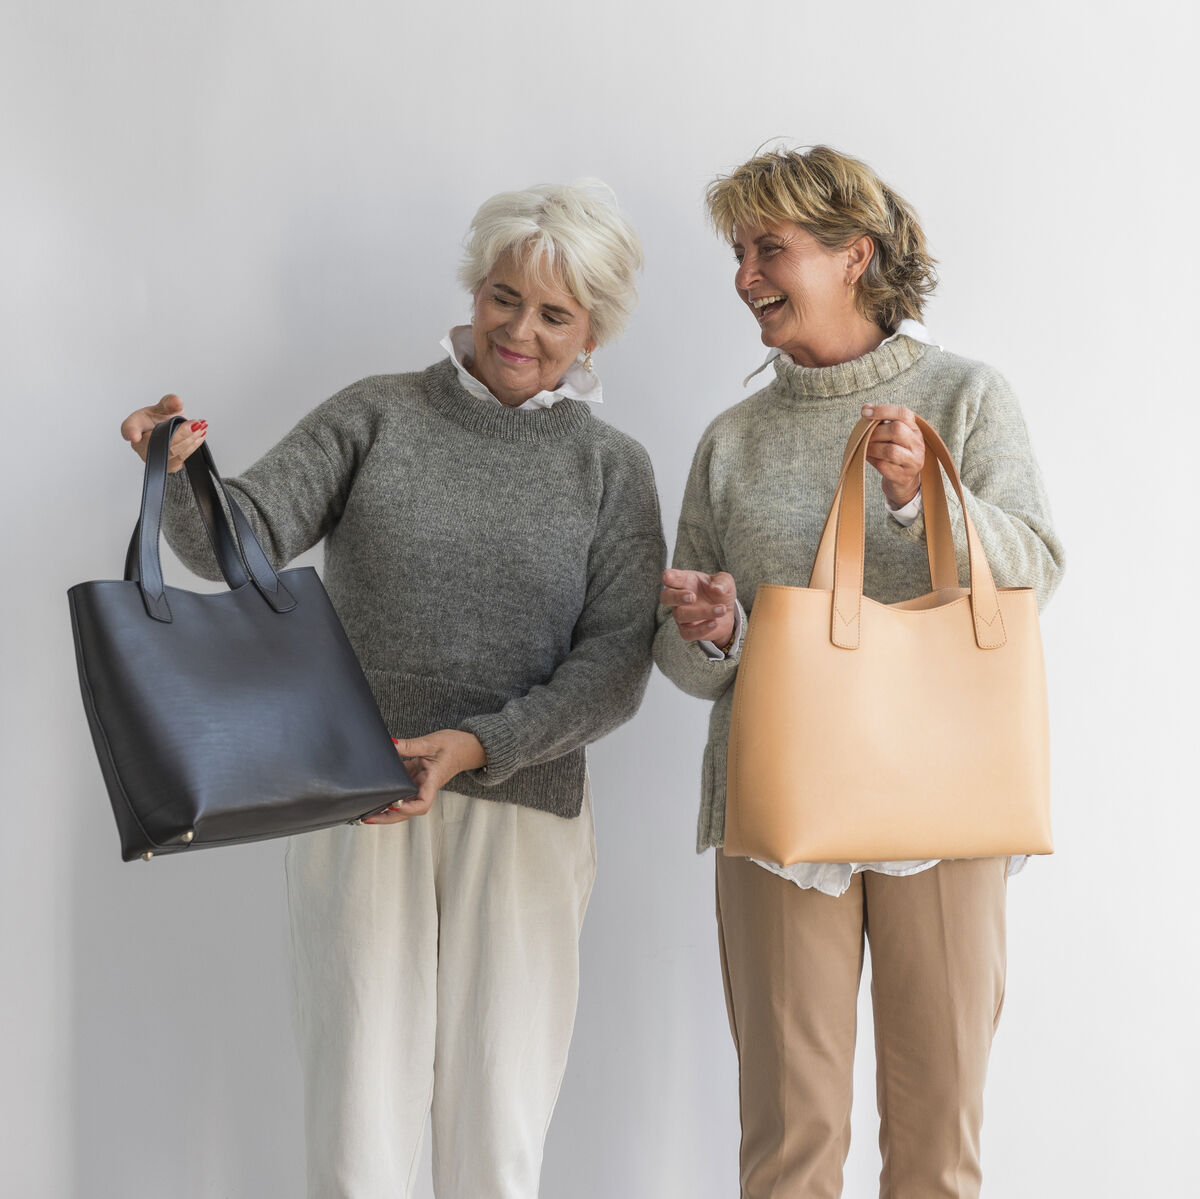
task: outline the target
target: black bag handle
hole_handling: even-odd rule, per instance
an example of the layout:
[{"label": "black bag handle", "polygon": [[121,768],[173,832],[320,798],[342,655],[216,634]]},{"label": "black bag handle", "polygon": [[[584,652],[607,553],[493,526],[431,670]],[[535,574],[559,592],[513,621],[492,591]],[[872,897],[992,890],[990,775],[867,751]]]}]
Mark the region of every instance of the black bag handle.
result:
[{"label": "black bag handle", "polygon": [[[296,608],[296,600],[278,578],[241,509],[225,487],[206,443],[185,461],[188,478],[223,577],[232,590],[251,582],[275,612],[284,613]],[[177,416],[158,423],[151,434],[146,459],[140,513],[126,558],[125,579],[138,582],[148,615],[167,624],[172,620],[162,577],[159,541],[171,437],[185,418]],[[231,528],[220,498],[224,499],[233,522]]]},{"label": "black bag handle", "polygon": [[[249,580],[236,540],[232,537],[227,523],[218,512],[220,504],[211,475],[215,470],[207,444],[202,444],[199,450],[189,456],[185,465],[202,520],[221,573],[229,587],[235,590],[246,584]],[[137,562],[141,525],[139,520],[135,527],[127,551],[124,576],[126,580],[140,581],[140,573]]]}]

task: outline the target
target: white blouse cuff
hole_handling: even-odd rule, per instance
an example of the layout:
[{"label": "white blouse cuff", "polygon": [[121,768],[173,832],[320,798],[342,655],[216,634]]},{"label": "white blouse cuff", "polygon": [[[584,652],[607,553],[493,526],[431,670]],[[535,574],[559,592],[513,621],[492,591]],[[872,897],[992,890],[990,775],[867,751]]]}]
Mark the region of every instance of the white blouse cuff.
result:
[{"label": "white blouse cuff", "polygon": [[884,499],[885,507],[898,523],[905,527],[911,526],[922,511],[922,495],[919,487],[917,494],[906,505],[895,509],[885,495]]},{"label": "white blouse cuff", "polygon": [[697,643],[709,659],[715,661],[721,661],[729,657],[736,657],[740,650],[743,637],[744,613],[739,601],[735,602],[734,625],[733,638],[729,655],[725,653],[711,641],[702,640]]}]

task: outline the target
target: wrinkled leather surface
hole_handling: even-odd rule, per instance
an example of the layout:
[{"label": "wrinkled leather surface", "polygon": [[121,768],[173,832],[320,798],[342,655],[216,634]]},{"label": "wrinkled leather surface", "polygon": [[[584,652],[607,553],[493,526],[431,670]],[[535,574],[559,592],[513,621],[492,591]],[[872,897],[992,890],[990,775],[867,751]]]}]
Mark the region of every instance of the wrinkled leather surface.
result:
[{"label": "wrinkled leather surface", "polygon": [[[316,572],[311,567],[273,572],[240,511],[226,492],[235,528],[219,528],[225,518],[213,492],[198,497],[224,569],[243,581],[235,590],[201,595],[161,584],[157,539],[171,422],[162,423],[152,436],[140,519],[124,580],[81,583],[68,591],[83,700],[127,861],[142,855],[264,839],[322,828],[372,813],[417,792],[394,749],[359,664]],[[197,472],[188,471],[194,489],[203,485]]]},{"label": "wrinkled leather surface", "polygon": [[[954,558],[944,489],[923,474],[932,592],[891,606],[862,597],[865,447],[875,421],[863,420],[855,427],[808,588],[759,585],[736,677],[728,760],[724,853],[788,864],[803,861],[863,862],[1052,852],[1049,818],[1049,740],[1045,677],[1035,592],[1029,588],[996,588],[970,517],[966,516],[972,589],[961,589],[949,580]],[[937,434],[921,421],[934,472],[938,460],[961,498],[961,485],[953,462]],[[903,711],[903,732],[893,732],[892,712]]]}]

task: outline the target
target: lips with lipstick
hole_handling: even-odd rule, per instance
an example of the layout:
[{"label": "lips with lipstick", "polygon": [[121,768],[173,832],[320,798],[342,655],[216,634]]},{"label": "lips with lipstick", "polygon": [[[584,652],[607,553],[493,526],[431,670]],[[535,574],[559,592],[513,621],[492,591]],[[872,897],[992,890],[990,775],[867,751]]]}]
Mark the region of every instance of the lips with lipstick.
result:
[{"label": "lips with lipstick", "polygon": [[761,323],[774,313],[781,309],[787,301],[787,297],[781,294],[774,294],[748,300],[757,319]]},{"label": "lips with lipstick", "polygon": [[508,349],[498,343],[493,342],[493,345],[499,356],[505,361],[517,365],[532,362],[532,358]]}]

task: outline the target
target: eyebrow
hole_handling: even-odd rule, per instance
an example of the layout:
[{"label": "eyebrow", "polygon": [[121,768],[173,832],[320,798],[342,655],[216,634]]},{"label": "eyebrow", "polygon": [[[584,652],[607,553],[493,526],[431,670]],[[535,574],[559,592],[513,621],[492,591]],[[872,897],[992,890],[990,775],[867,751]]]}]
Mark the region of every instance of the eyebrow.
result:
[{"label": "eyebrow", "polygon": [[[502,292],[517,299],[522,299],[521,294],[514,289],[502,283],[493,283],[494,290]],[[576,314],[565,308],[551,304],[545,304],[541,306],[549,311],[560,314],[573,319]]]},{"label": "eyebrow", "polygon": [[[753,244],[757,245],[767,238],[777,238],[778,234],[770,232],[765,232],[754,239]],[[731,245],[735,248],[742,246],[740,240],[735,240]]]}]

